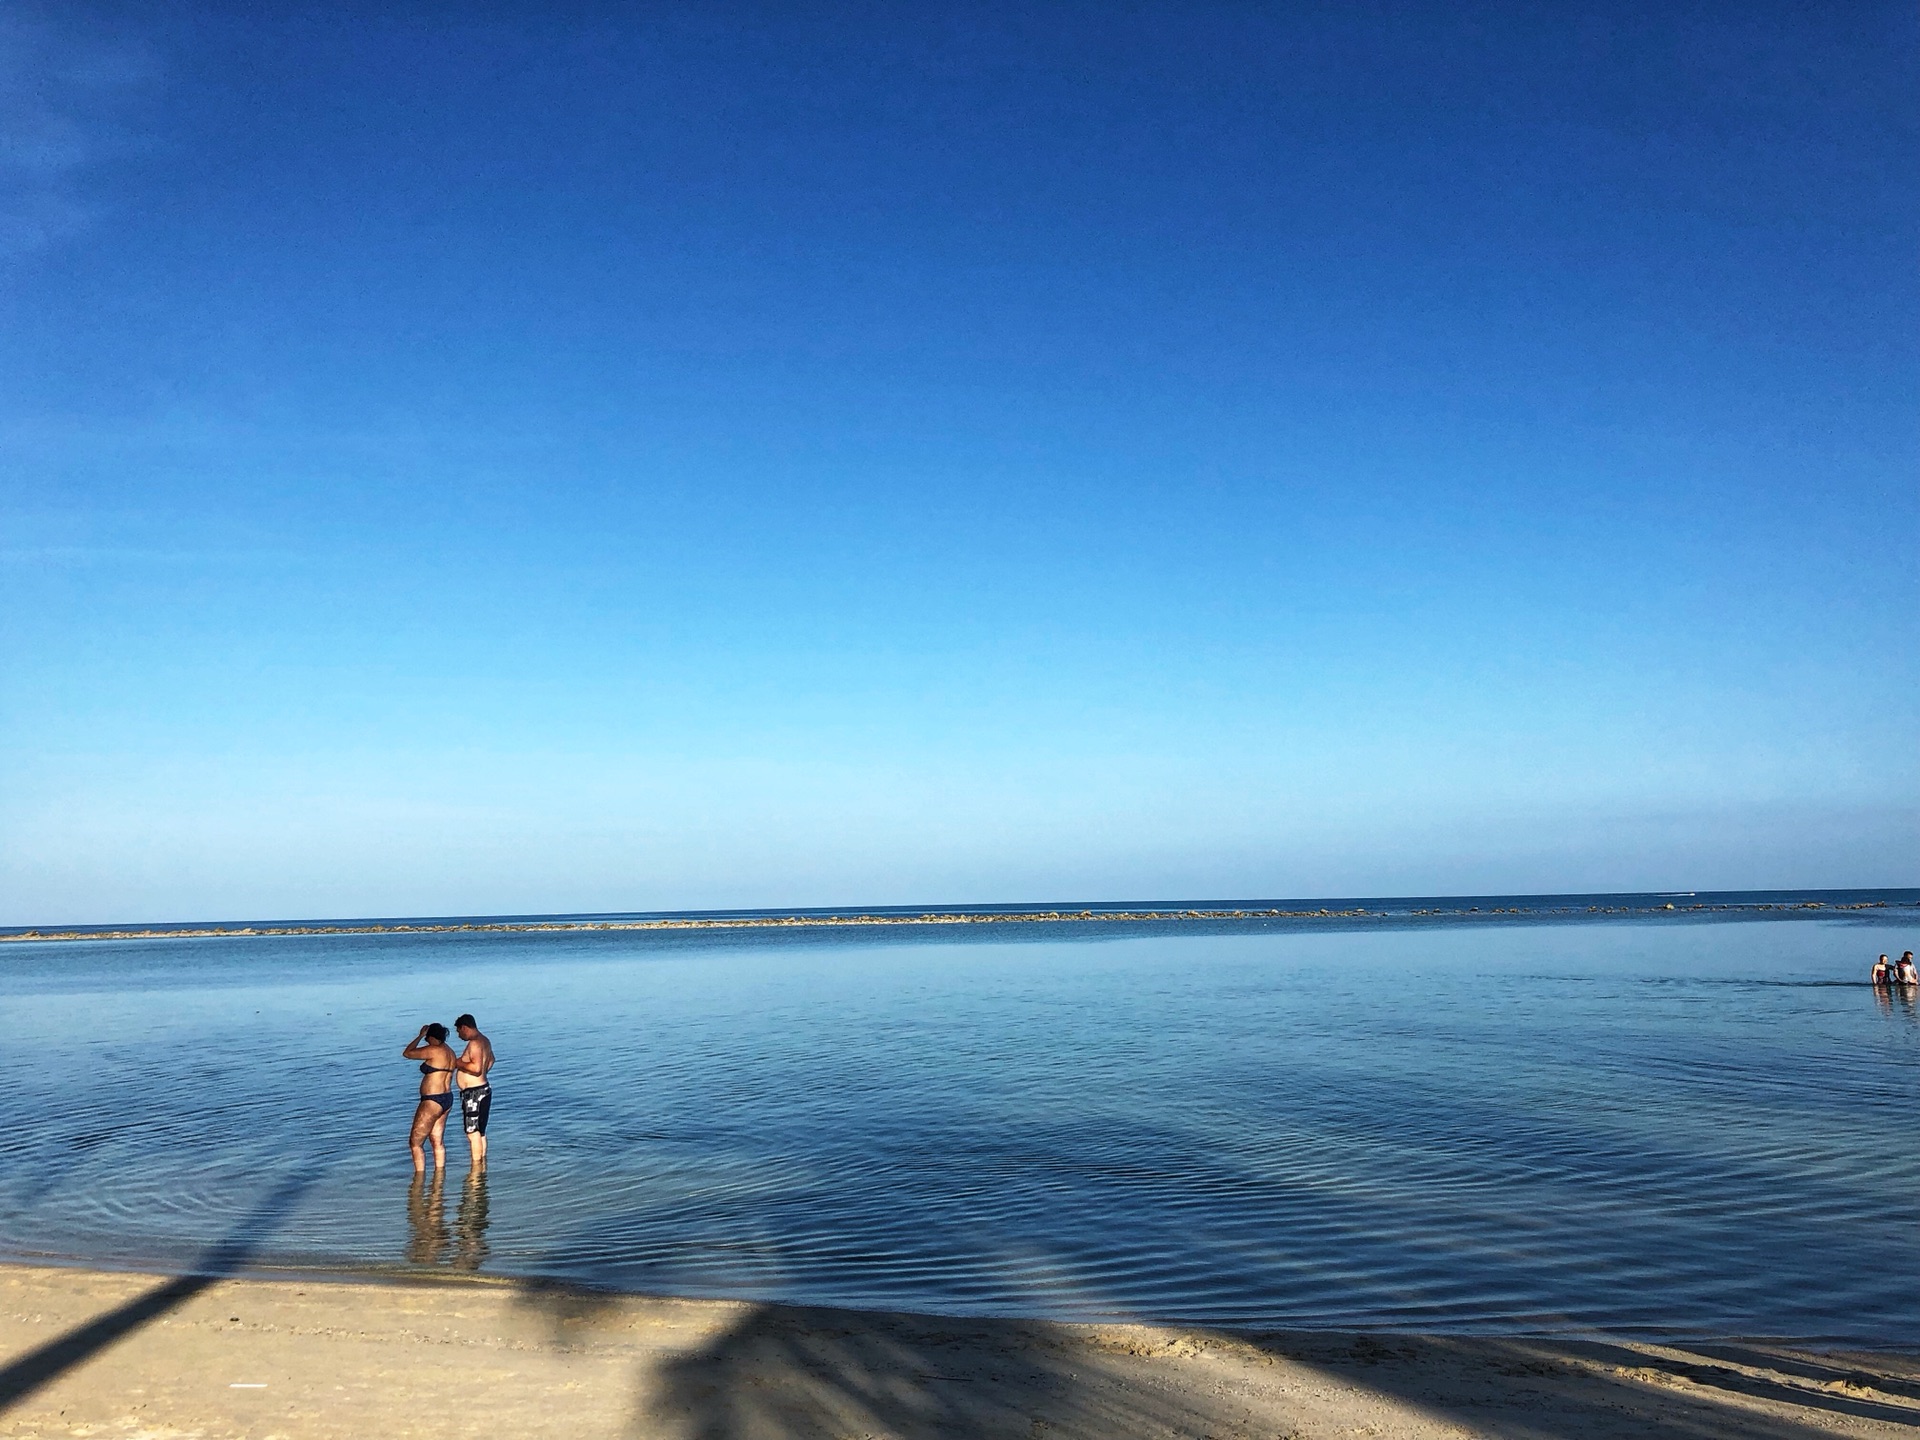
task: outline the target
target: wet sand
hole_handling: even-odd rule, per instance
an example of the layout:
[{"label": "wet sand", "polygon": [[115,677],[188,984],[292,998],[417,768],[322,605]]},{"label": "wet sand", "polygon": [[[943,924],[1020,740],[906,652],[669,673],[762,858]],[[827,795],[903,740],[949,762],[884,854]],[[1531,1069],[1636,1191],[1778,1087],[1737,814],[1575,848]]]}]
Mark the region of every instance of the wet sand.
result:
[{"label": "wet sand", "polygon": [[1920,1356],[1823,1353],[1752,1342],[1676,1346],[1564,1340],[1377,1336],[1311,1332],[1241,1335],[1189,1328],[942,1319],[722,1302],[680,1301],[488,1282],[325,1283],[292,1280],[192,1279],[29,1267],[0,1267],[0,1436],[74,1435],[209,1440],[234,1437],[536,1436],[773,1440],[777,1437],[1233,1437],[1512,1437],[1743,1436],[1766,1440],[1920,1434]]}]

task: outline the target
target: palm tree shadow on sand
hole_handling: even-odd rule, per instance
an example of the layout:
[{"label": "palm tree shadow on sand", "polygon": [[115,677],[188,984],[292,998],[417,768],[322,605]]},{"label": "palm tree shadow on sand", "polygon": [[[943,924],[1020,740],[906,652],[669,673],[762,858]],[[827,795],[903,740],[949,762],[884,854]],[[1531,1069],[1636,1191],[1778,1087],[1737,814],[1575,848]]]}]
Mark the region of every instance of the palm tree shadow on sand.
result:
[{"label": "palm tree shadow on sand", "polygon": [[[1920,1364],[1887,1356],[1870,1377],[1846,1360],[1751,1345],[1633,1347],[1605,1342],[1290,1332],[1272,1335],[881,1314],[754,1304],[705,1342],[636,1373],[629,1434],[651,1440],[844,1440],[848,1438],[1093,1440],[1097,1437],[1280,1437],[1347,1433],[1336,1412],[1348,1396],[1393,1405],[1453,1432],[1507,1440],[1591,1440],[1595,1437],[1748,1437],[1752,1440],[1812,1440],[1840,1429],[1920,1428]],[[557,1286],[531,1288],[524,1299],[550,1318],[556,1338],[577,1342],[624,1303],[619,1297]]]},{"label": "palm tree shadow on sand", "polygon": [[283,1181],[221,1238],[202,1252],[184,1274],[169,1280],[33,1350],[0,1369],[0,1412],[112,1345],[171,1312],[219,1280],[242,1272],[317,1177],[301,1173]]},{"label": "palm tree shadow on sand", "polygon": [[1211,1433],[1232,1418],[1227,1412],[1197,1408],[1191,1397],[1157,1394],[1143,1386],[1096,1386],[1086,1382],[1091,1356],[1058,1341],[1054,1327],[1009,1321],[960,1321],[758,1306],[711,1343],[662,1367],[658,1389],[634,1418],[634,1435],[675,1435],[691,1440],[761,1440],[761,1436],[817,1440],[852,1435],[1066,1437]]},{"label": "palm tree shadow on sand", "polygon": [[[1523,1440],[1658,1436],[1807,1440],[1841,1429],[1920,1432],[1920,1366],[1911,1357],[1881,1356],[1859,1362],[1755,1344],[1645,1346],[1596,1340],[1421,1336],[1304,1330],[1261,1332],[902,1315],[774,1304],[748,1304],[729,1311],[724,1325],[696,1324],[697,1342],[635,1365],[628,1432],[654,1440],[843,1440],[847,1437],[1013,1437],[1079,1440],[1107,1437],[1332,1435],[1374,1422],[1389,1436],[1416,1415],[1444,1433]],[[633,1301],[567,1285],[530,1285],[521,1292],[562,1345],[582,1342],[599,1327],[631,1324]],[[1425,1236],[1418,1197],[1402,1200],[1403,1214],[1384,1217],[1377,1196],[1358,1214],[1317,1202],[1344,1245],[1398,1235],[1408,1262],[1431,1260],[1445,1241]],[[1453,1128],[1489,1134],[1510,1117],[1469,1112]],[[1145,1242],[1191,1243],[1170,1219]],[[574,1237],[573,1252],[614,1241],[589,1231]],[[1371,1403],[1377,1422],[1340,1417]],[[1139,1223],[1121,1195],[1109,1212]],[[1522,1278],[1519,1268],[1494,1273],[1494,1280]]]}]

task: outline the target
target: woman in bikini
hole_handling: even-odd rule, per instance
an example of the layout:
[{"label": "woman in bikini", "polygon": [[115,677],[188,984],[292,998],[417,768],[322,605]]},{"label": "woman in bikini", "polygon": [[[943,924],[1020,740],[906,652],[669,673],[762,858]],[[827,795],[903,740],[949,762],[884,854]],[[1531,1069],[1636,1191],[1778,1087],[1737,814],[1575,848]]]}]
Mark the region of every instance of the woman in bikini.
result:
[{"label": "woman in bikini", "polygon": [[443,1172],[446,1165],[443,1138],[449,1108],[455,1097],[452,1082],[456,1057],[446,1042],[448,1031],[445,1025],[430,1023],[423,1026],[415,1038],[403,1051],[404,1058],[420,1061],[419,1099],[412,1121],[408,1144],[414,1170],[421,1173],[426,1168],[424,1146],[430,1142],[437,1169]]}]

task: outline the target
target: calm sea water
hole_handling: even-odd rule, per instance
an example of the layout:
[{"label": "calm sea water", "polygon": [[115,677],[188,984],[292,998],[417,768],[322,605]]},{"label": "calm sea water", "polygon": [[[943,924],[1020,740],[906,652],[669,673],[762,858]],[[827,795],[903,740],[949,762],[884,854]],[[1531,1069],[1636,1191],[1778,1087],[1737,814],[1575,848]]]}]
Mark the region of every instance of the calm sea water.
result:
[{"label": "calm sea water", "polygon": [[[1920,1013],[1862,984],[1871,956],[1920,943],[1920,913],[1908,905],[1849,919],[1545,919],[963,927],[939,930],[333,936],[10,945],[0,952],[0,1255],[139,1265],[473,1270],[658,1291],[941,1312],[1176,1319],[1238,1325],[1765,1335],[1909,1345],[1920,1332]],[[418,1075],[398,1054],[419,1023],[474,1010],[498,1047],[491,1175],[472,1185],[455,1122],[445,1187],[413,1187],[403,1145]]]}]

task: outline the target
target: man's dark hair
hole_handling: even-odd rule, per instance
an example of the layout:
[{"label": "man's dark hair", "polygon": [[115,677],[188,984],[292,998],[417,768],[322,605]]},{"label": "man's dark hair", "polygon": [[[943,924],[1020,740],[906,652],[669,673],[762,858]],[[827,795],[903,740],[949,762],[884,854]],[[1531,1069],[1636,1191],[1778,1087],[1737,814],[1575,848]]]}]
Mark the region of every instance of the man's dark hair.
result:
[{"label": "man's dark hair", "polygon": [[462,1014],[456,1018],[455,1024],[456,1028],[464,1027],[478,1029],[477,1023],[471,1014]]}]

